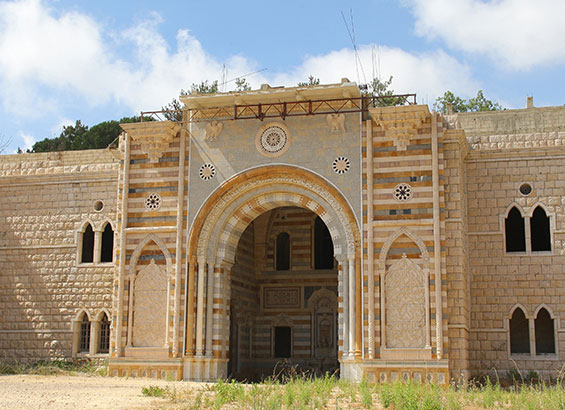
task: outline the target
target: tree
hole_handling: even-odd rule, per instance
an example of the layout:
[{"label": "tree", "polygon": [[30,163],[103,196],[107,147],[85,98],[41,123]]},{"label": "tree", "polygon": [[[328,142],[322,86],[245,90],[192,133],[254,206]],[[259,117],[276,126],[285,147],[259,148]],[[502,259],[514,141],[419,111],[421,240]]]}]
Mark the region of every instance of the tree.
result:
[{"label": "tree", "polygon": [[442,97],[438,97],[433,105],[433,109],[438,112],[444,113],[448,113],[448,106],[451,105],[452,112],[462,112],[491,111],[500,110],[504,107],[497,103],[487,99],[484,95],[483,90],[479,90],[476,97],[466,100],[454,95],[451,91],[446,91]]},{"label": "tree", "polygon": [[[74,125],[64,126],[63,130],[59,136],[54,138],[45,138],[44,140],[36,142],[28,152],[47,152],[73,150],[98,149],[106,148],[117,139],[122,131],[119,123],[139,122],[141,118],[136,116],[132,117],[125,117],[119,120],[105,121],[94,126],[90,129],[79,120],[76,121]],[[148,118],[144,118],[144,120],[153,120]]]},{"label": "tree", "polygon": [[378,107],[403,105],[406,104],[407,97],[403,96],[395,96],[393,89],[389,89],[392,83],[393,78],[391,75],[388,80],[382,81],[378,78],[374,78],[371,82],[361,87],[367,90],[367,95],[373,97],[374,105]]},{"label": "tree", "polygon": [[203,81],[199,84],[197,84],[193,83],[191,87],[191,93],[207,94],[216,93],[218,92],[219,88],[218,81],[216,80],[209,84],[207,79],[206,81]]},{"label": "tree", "polygon": [[307,82],[299,82],[298,85],[300,87],[312,86],[321,84],[320,83],[320,79],[318,78],[313,77],[315,76],[310,75]]},{"label": "tree", "polygon": [[242,78],[236,78],[235,81],[236,87],[236,91],[250,91],[251,89],[251,87],[247,82],[245,78],[241,77]]}]

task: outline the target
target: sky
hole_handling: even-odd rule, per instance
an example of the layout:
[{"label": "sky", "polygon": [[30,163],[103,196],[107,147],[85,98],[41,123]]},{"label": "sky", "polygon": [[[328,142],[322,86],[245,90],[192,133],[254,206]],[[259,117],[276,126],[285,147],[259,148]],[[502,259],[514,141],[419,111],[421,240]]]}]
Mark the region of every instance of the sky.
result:
[{"label": "sky", "polygon": [[[93,1],[45,0],[0,1],[0,142],[6,143],[5,154],[29,148],[37,141],[58,136],[64,126],[80,120],[88,126],[161,108],[193,84],[206,80],[232,80],[243,75],[254,89],[265,83],[275,86],[293,86],[313,75],[323,83],[338,83],[345,77],[361,85],[375,77],[385,80],[393,76],[392,89],[398,93],[417,93],[417,102],[431,106],[447,89],[464,98],[474,97],[479,89],[490,99],[507,108],[524,108],[527,96],[533,96],[535,106],[565,105],[565,46],[565,0],[384,0],[220,1],[208,0],[160,1],[101,0]],[[221,89],[227,91],[235,89],[235,81],[228,81]]]}]

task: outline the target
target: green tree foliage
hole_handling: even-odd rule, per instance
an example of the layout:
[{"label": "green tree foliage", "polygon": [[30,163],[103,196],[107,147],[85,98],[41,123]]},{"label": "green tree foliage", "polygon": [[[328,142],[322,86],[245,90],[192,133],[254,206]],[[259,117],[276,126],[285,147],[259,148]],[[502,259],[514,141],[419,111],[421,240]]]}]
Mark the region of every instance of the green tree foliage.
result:
[{"label": "green tree foliage", "polygon": [[236,91],[250,91],[251,89],[251,87],[247,82],[245,78],[241,77],[242,78],[236,78],[235,81],[236,87]]},{"label": "green tree foliage", "polygon": [[438,97],[433,105],[433,109],[438,112],[445,113],[449,112],[447,106],[451,104],[452,112],[465,112],[488,111],[494,111],[504,109],[501,105],[488,99],[484,95],[483,90],[479,90],[476,97],[466,100],[454,95],[451,91],[446,91],[442,97]]},{"label": "green tree foliage", "polygon": [[320,83],[320,79],[318,78],[313,77],[315,76],[310,75],[307,82],[299,82],[298,85],[300,87],[312,86],[321,84]]},{"label": "green tree foliage", "polygon": [[[106,121],[95,125],[90,129],[79,120],[76,121],[74,125],[64,126],[63,130],[59,136],[54,138],[45,138],[44,140],[36,142],[28,152],[47,152],[73,150],[100,149],[108,147],[113,142],[114,142],[122,131],[119,125],[120,123],[139,122],[142,118],[134,116],[135,117],[125,117],[117,121]],[[145,117],[144,120],[149,120]]]},{"label": "green tree foliage", "polygon": [[391,75],[388,80],[381,81],[379,78],[375,78],[367,84],[361,87],[367,90],[366,95],[372,97],[374,105],[378,107],[403,105],[406,104],[407,97],[403,96],[395,96],[394,90],[390,88],[393,78]]}]

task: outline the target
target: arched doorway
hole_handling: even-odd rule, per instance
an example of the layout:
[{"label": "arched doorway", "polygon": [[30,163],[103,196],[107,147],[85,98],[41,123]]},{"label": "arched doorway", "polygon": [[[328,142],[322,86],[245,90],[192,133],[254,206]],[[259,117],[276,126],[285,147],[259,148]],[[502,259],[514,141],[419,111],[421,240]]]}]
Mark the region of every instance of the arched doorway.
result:
[{"label": "arched doorway", "polygon": [[256,380],[289,370],[313,374],[334,373],[339,366],[337,354],[338,338],[337,324],[338,302],[338,275],[332,240],[328,229],[320,217],[308,209],[294,206],[286,206],[272,209],[255,218],[244,231],[239,240],[230,277],[230,334],[228,372],[231,377],[244,380]]},{"label": "arched doorway", "polygon": [[[214,192],[200,209],[190,231],[189,244],[189,271],[187,300],[186,357],[185,378],[201,380],[228,376],[228,367],[235,374],[245,368],[242,354],[253,357],[262,352],[265,367],[271,375],[274,359],[299,358],[302,365],[322,369],[322,360],[334,360],[359,354],[361,341],[360,240],[358,223],[349,204],[337,188],[321,177],[296,167],[276,165],[250,170],[227,181]],[[292,232],[287,236],[271,222],[293,212],[309,219],[309,229],[315,231],[309,235],[308,252],[316,248],[315,230],[317,225],[321,243],[331,244],[335,261],[330,267],[314,257],[292,252]],[[242,278],[242,269],[248,275],[279,275],[283,280],[288,265],[287,276],[296,282],[296,273],[302,268],[311,274],[317,262],[329,275],[305,290],[307,283],[285,285],[288,289],[282,289],[284,281],[258,284],[252,293],[258,295],[247,300],[239,295],[240,289],[233,284]],[[257,338],[257,324],[245,303],[267,310],[271,309],[268,327]],[[307,300],[318,290],[333,292],[336,299],[317,297],[319,303],[314,306]],[[304,329],[298,329],[291,313],[302,310],[304,314],[301,324]],[[253,257],[246,261],[237,256],[241,249],[253,249]],[[250,230],[258,237],[271,238],[265,241],[248,239]],[[337,305],[339,299],[341,310],[339,321],[331,304]],[[283,309],[274,302],[287,298]],[[285,263],[277,264],[277,258],[290,258]],[[266,374],[256,366],[252,371],[256,374]],[[304,341],[304,346],[297,344],[295,340]],[[296,224],[299,228],[304,225],[303,221]],[[320,344],[315,350],[313,343]],[[253,351],[255,345],[259,350]]]}]

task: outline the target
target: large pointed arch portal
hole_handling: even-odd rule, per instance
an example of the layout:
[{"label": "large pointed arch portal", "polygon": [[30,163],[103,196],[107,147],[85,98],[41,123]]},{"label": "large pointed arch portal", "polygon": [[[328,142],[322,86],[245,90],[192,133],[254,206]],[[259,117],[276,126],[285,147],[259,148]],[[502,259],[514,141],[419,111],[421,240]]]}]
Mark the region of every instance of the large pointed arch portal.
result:
[{"label": "large pointed arch portal", "polygon": [[283,165],[273,165],[251,169],[235,176],[225,182],[212,193],[199,210],[190,230],[188,249],[189,262],[185,351],[186,357],[184,379],[211,380],[227,376],[227,363],[229,356],[229,330],[230,272],[234,263],[239,240],[250,223],[259,216],[275,208],[288,207],[297,207],[309,210],[319,217],[327,227],[333,243],[334,255],[338,263],[338,298],[340,311],[338,321],[339,357],[342,367],[349,361],[353,362],[361,353],[361,299],[360,240],[359,225],[351,206],[341,192],[328,180],[305,169]]}]

